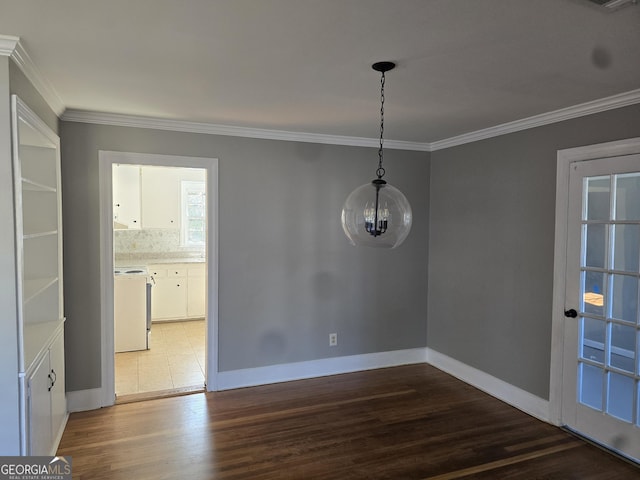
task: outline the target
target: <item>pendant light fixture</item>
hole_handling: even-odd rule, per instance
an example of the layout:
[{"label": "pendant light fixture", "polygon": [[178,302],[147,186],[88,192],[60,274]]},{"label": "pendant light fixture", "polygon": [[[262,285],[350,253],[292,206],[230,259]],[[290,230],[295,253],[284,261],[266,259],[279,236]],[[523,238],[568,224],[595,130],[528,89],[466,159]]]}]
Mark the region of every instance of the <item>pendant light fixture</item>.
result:
[{"label": "pendant light fixture", "polygon": [[392,248],[399,246],[406,238],[411,228],[412,220],[412,213],[410,205],[405,196],[399,190],[388,183],[383,179],[386,172],[383,166],[384,100],[385,73],[396,67],[394,62],[379,62],[372,65],[373,69],[381,73],[380,139],[378,153],[379,160],[376,172],[377,178],[368,183],[357,188],[347,197],[342,210],[342,224],[344,232],[353,245]]}]

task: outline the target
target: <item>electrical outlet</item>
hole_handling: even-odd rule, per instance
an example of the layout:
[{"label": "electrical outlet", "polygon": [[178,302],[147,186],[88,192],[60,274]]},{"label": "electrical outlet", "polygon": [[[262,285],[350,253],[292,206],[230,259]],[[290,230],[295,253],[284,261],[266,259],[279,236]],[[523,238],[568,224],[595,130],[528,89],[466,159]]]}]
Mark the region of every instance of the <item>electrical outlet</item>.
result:
[{"label": "electrical outlet", "polygon": [[329,336],[329,346],[337,346],[337,333],[330,333]]}]

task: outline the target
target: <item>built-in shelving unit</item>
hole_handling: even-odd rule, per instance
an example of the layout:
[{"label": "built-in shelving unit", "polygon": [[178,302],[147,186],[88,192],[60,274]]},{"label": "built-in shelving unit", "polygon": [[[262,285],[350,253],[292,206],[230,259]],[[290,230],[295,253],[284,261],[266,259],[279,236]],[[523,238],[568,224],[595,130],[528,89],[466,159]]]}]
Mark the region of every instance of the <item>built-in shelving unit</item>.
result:
[{"label": "built-in shelving unit", "polygon": [[48,455],[60,430],[60,419],[66,415],[66,404],[64,398],[64,370],[62,252],[61,193],[60,168],[60,144],[58,136],[14,94],[12,98],[12,132],[18,301],[18,327],[19,377],[22,393],[21,411],[23,427],[22,451],[26,455]]}]

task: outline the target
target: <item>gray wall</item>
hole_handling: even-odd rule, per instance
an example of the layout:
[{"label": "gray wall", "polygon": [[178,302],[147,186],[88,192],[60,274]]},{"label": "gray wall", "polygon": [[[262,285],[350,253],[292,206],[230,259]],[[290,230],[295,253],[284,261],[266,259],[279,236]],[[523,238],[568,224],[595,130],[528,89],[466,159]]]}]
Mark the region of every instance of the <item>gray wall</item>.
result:
[{"label": "gray wall", "polygon": [[[64,247],[67,372],[67,386],[70,391],[100,387],[100,313],[98,149],[219,158],[219,363],[221,371],[340,356],[426,346],[429,153],[389,151],[385,154],[386,179],[403,191],[411,203],[414,214],[413,229],[405,243],[395,250],[352,248],[341,230],[340,214],[343,201],[353,188],[373,179],[378,157],[375,149],[240,138],[61,122],[63,186]],[[339,347],[328,348],[328,333],[338,332]]]},{"label": "gray wall", "polygon": [[640,106],[637,105],[434,152],[431,156],[431,173],[428,314],[427,333],[429,347],[541,397],[548,398],[550,363],[556,163],[556,150],[640,136]]}]

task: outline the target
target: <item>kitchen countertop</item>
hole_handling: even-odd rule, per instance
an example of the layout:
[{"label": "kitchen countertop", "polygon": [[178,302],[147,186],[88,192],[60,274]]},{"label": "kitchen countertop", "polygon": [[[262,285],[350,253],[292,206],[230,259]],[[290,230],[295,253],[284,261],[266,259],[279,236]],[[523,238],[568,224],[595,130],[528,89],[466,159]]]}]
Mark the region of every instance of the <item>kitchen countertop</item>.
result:
[{"label": "kitchen countertop", "polygon": [[206,259],[203,257],[164,257],[160,258],[136,258],[124,260],[115,260],[115,267],[134,266],[144,266],[162,264],[174,264],[197,263],[205,263]]},{"label": "kitchen countertop", "polygon": [[205,263],[206,259],[203,257],[188,257],[186,258],[163,258],[149,259],[145,260],[145,265],[156,264],[164,264],[187,263]]}]

